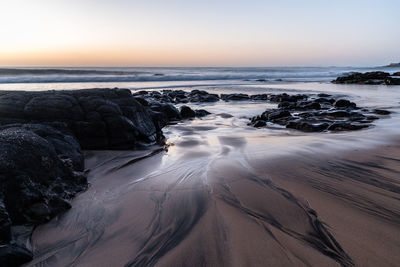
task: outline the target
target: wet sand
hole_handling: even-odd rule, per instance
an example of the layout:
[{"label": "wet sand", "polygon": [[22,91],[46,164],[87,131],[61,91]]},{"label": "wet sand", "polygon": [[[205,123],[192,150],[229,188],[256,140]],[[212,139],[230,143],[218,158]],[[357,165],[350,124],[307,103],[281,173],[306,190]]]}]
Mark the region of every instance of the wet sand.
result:
[{"label": "wet sand", "polygon": [[32,244],[36,259],[26,266],[301,266],[396,266],[400,260],[400,175],[400,144],[398,140],[389,145],[383,145],[374,148],[316,154],[305,152],[272,159],[247,153],[245,149],[247,142],[245,138],[222,136],[218,138],[220,154],[209,153],[200,146],[209,146],[209,142],[179,142],[166,153],[158,148],[133,152],[100,151],[86,153],[87,166],[90,170],[91,188],[73,200],[73,208],[61,217],[37,228],[32,237]]},{"label": "wet sand", "polygon": [[398,266],[400,259],[400,180],[399,97],[393,90],[384,94],[372,87],[347,87],[318,84],[314,86],[337,94],[350,93],[354,90],[361,90],[363,97],[354,96],[354,102],[367,104],[371,108],[389,108],[392,112],[390,119],[378,120],[376,127],[356,132],[306,134],[273,126],[261,130],[246,126],[248,118],[275,106],[267,103],[233,102],[199,106],[214,113],[200,120],[187,121],[163,128],[169,144],[167,152],[158,146],[140,151],[86,151],[86,166],[89,172],[90,188],[72,200],[72,209],[49,223],[38,227],[32,235],[31,245],[36,258],[25,266],[341,266]]}]

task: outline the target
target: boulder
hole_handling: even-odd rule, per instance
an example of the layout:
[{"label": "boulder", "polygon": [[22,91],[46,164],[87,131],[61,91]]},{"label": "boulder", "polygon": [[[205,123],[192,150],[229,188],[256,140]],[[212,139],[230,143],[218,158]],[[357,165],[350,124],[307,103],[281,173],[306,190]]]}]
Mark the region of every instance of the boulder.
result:
[{"label": "boulder", "polygon": [[331,82],[334,82],[332,83],[357,84],[384,84],[386,79],[390,77],[390,73],[380,71],[377,71],[373,72],[369,72],[363,73],[355,72],[339,77]]},{"label": "boulder", "polygon": [[298,130],[306,132],[320,132],[326,130],[329,126],[329,124],[327,123],[313,123],[303,120],[298,120],[294,121],[290,121],[286,126],[286,128],[289,128]]},{"label": "boulder", "polygon": [[79,144],[65,125],[56,123],[52,126],[44,124],[16,124],[0,126],[0,184],[0,263],[10,266],[17,266],[32,259],[32,254],[20,244],[15,243],[12,239],[11,226],[24,225],[37,225],[47,222],[55,216],[66,211],[70,208],[69,199],[79,192],[87,188],[87,180],[84,171],[84,159]]},{"label": "boulder", "polygon": [[261,127],[267,126],[266,125],[266,121],[264,120],[258,120],[253,123],[253,127],[258,127],[256,128]]},{"label": "boulder", "polygon": [[251,98],[246,94],[221,94],[221,99],[225,101],[239,101],[248,100]]},{"label": "boulder", "polygon": [[[128,148],[142,144],[151,144],[157,142],[156,138],[160,135],[160,129],[156,127],[153,117],[149,114],[148,101],[143,98],[135,98],[128,89],[88,89],[86,90],[56,91],[30,92],[16,91],[4,91],[0,93],[0,123],[4,125],[14,123],[49,123],[58,122],[65,123],[80,143],[83,149],[97,149]],[[140,92],[141,96],[148,95]]]},{"label": "boulder", "polygon": [[356,104],[355,103],[345,99],[340,99],[338,100],[334,103],[334,105],[335,107],[340,108],[356,108]]},{"label": "boulder", "polygon": [[391,112],[386,110],[380,109],[375,109],[374,108],[373,113],[380,115],[390,115],[391,113]]},{"label": "boulder", "polygon": [[180,113],[182,118],[186,119],[190,118],[194,118],[196,115],[195,111],[194,111],[189,107],[185,105],[184,105],[180,107]]},{"label": "boulder", "polygon": [[199,110],[195,110],[195,113],[196,117],[204,117],[210,114],[211,114],[211,113],[203,109],[197,109]]}]

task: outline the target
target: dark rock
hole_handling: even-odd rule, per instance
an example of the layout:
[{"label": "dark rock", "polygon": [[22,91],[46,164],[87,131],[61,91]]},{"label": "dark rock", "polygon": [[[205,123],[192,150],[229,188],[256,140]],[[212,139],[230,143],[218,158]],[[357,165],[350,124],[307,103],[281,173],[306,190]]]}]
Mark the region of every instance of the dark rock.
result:
[{"label": "dark rock", "polygon": [[344,108],[355,108],[356,106],[356,104],[355,103],[345,99],[341,99],[337,100],[334,104],[335,107]]},{"label": "dark rock", "polygon": [[253,125],[255,127],[262,127],[266,126],[266,121],[262,120],[258,120],[254,122]]},{"label": "dark rock", "polygon": [[303,110],[317,110],[321,109],[321,105],[319,103],[307,101],[305,102],[301,102],[297,104],[297,108]]},{"label": "dark rock", "polygon": [[282,102],[278,104],[278,108],[292,109],[296,109],[297,105],[296,106],[296,102],[291,102],[286,101]]},{"label": "dark rock", "polygon": [[0,247],[0,267],[15,267],[20,266],[25,263],[30,261],[33,259],[33,255],[31,252],[24,248],[14,244],[10,244],[10,245]]},{"label": "dark rock", "polygon": [[291,116],[291,113],[289,111],[285,110],[277,110],[279,111],[275,111],[268,114],[268,120],[272,121],[278,119]]},{"label": "dark rock", "polygon": [[289,95],[285,93],[281,94],[275,95],[270,95],[269,98],[270,101],[275,102],[296,102],[300,100],[306,100],[308,97],[305,95],[301,94],[293,95]]},{"label": "dark rock", "polygon": [[239,101],[248,100],[251,98],[246,94],[221,94],[221,99],[225,101]]},{"label": "dark rock", "polygon": [[358,72],[347,74],[349,75],[341,76],[331,82],[336,83],[341,83],[350,84],[354,83],[359,84],[383,84],[385,80],[385,79],[389,78],[390,74],[386,72],[376,71],[377,72],[373,72],[359,73]]},{"label": "dark rock", "polygon": [[11,240],[11,221],[8,213],[4,204],[2,200],[0,198],[0,246],[9,243]]},{"label": "dark rock", "polygon": [[341,117],[349,117],[351,116],[350,112],[349,112],[345,110],[335,110],[337,111],[326,112],[320,115],[323,115],[329,117],[336,117],[334,118]]},{"label": "dark rock", "polygon": [[400,78],[395,78],[389,77],[385,79],[384,84],[389,85],[400,85]]},{"label": "dark rock", "polygon": [[[150,94],[142,92],[135,93],[141,96],[138,102],[128,89],[89,89],[87,90],[59,91],[31,92],[15,91],[3,91],[0,95],[0,123],[5,124],[15,123],[64,122],[77,138],[84,149],[96,149],[121,148],[125,145],[129,149],[133,145],[154,143],[159,132],[147,107],[150,103],[142,97]],[[160,92],[152,92],[151,96],[161,96]],[[124,131],[123,133],[116,131]]]},{"label": "dark rock", "polygon": [[194,111],[189,107],[185,105],[184,105],[180,107],[180,113],[182,118],[186,119],[190,118],[194,118],[196,115],[195,111]]},{"label": "dark rock", "polygon": [[321,97],[314,100],[314,102],[320,103],[324,103],[333,104],[335,101],[335,99],[331,98],[327,99],[329,98],[325,98]]},{"label": "dark rock", "polygon": [[203,109],[197,109],[199,110],[195,110],[196,117],[204,117],[210,114],[211,114],[211,113]]},{"label": "dark rock", "polygon": [[269,80],[265,79],[261,78],[262,79],[256,79],[257,82],[266,82]]},{"label": "dark rock", "polygon": [[162,113],[166,116],[168,120],[179,120],[182,118],[180,113],[178,109],[174,106],[171,104],[163,104],[159,103],[152,106],[151,107],[152,110],[155,111]]},{"label": "dark rock", "polygon": [[355,130],[359,130],[368,127],[368,125],[354,124],[347,122],[336,122],[334,123],[328,127],[328,130],[333,131],[340,131]]},{"label": "dark rock", "polygon": [[333,95],[322,93],[321,93],[316,96],[324,98],[330,97]]},{"label": "dark rock", "polygon": [[393,76],[400,76],[400,72],[396,72],[391,75]]},{"label": "dark rock", "polygon": [[[264,123],[271,122],[275,124],[283,125],[289,128],[307,132],[319,132],[328,130],[333,131],[358,130],[370,126],[372,121],[379,118],[368,115],[372,112],[368,109],[357,108],[355,103],[345,99],[340,99],[336,101],[331,98],[325,98],[330,95],[320,94],[320,97],[315,99],[306,95],[289,95],[284,93],[277,95],[269,95],[270,101],[278,102],[278,109],[273,109],[265,111],[261,115],[250,118],[250,125],[256,127],[264,127]],[[386,111],[377,111],[385,115]],[[364,111],[367,115],[360,113]]]},{"label": "dark rock", "polygon": [[134,99],[144,106],[149,106],[149,103],[145,98],[141,97],[135,97]]},{"label": "dark rock", "polygon": [[255,100],[268,100],[269,96],[268,94],[255,94],[257,95],[252,95],[251,94],[250,99]]},{"label": "dark rock", "polygon": [[65,124],[53,122],[52,126],[44,124],[21,124],[5,125],[0,127],[0,185],[0,245],[0,263],[6,263],[10,266],[19,265],[32,259],[32,255],[25,248],[15,245],[11,239],[10,227],[18,225],[36,225],[47,222],[55,216],[66,211],[71,207],[68,200],[81,191],[87,189],[87,179],[83,171],[84,167],[84,159],[78,143]]},{"label": "dark rock", "polygon": [[391,114],[391,112],[386,110],[380,109],[375,109],[374,108],[373,113],[380,115],[387,115]]},{"label": "dark rock", "polygon": [[289,128],[298,130],[306,132],[320,132],[326,130],[329,126],[329,124],[327,123],[313,123],[303,120],[298,120],[294,121],[290,121],[286,126],[286,128]]}]

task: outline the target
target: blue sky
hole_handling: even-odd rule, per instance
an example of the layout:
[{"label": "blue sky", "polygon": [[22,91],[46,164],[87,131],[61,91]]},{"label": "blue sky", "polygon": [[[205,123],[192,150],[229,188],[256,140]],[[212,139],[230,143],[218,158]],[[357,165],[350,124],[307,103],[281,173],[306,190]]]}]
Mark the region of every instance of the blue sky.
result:
[{"label": "blue sky", "polygon": [[310,0],[296,1],[292,0],[268,1],[251,0],[243,1],[233,0],[229,1],[151,0],[144,1],[124,0],[1,0],[0,5],[0,24],[0,65],[50,65],[77,66],[81,65],[114,66],[253,66],[346,65],[369,66],[385,64],[394,61],[400,61],[400,34],[398,28],[400,24],[400,1],[388,0],[350,0],[322,1]]}]

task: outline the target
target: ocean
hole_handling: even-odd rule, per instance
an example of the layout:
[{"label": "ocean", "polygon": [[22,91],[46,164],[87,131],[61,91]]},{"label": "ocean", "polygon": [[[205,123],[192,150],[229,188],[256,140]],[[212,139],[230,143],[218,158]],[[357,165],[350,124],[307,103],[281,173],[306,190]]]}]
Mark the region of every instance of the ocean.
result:
[{"label": "ocean", "polygon": [[274,83],[291,82],[328,82],[337,77],[351,72],[382,71],[395,72],[400,70],[400,68],[366,67],[250,67],[246,68],[202,67],[142,67],[108,68],[104,67],[68,68],[24,68],[0,68],[0,90],[32,90],[97,88],[120,87],[134,89],[154,88],[184,86],[199,85],[242,84],[260,84],[264,82]]}]

